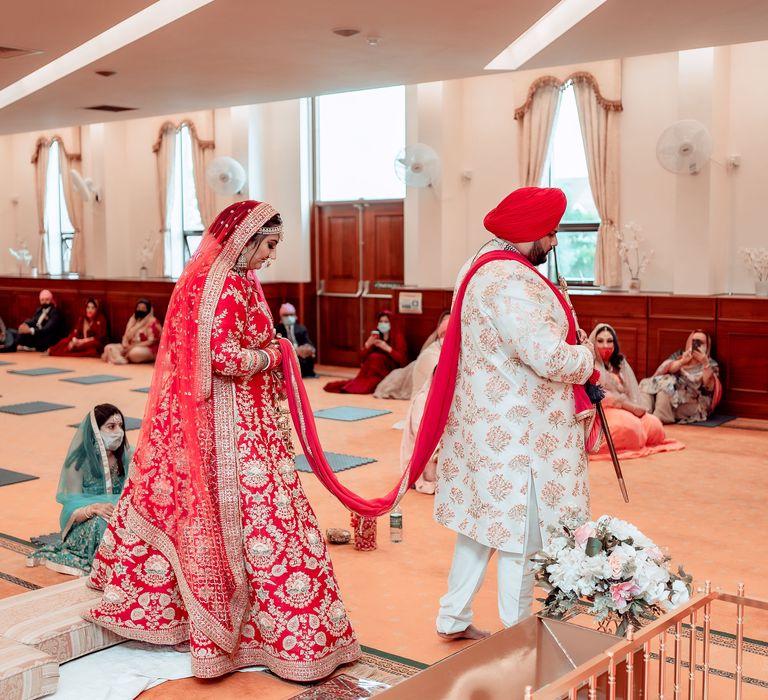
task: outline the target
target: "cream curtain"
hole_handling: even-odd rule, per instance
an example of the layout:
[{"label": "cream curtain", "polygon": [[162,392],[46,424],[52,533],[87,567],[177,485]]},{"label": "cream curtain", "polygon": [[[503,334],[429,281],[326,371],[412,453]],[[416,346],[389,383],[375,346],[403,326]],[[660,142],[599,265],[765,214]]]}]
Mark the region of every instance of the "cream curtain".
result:
[{"label": "cream curtain", "polygon": [[32,162],[35,168],[35,179],[36,199],[38,218],[38,248],[35,265],[40,274],[48,274],[47,247],[47,233],[45,223],[45,207],[48,160],[50,143],[47,139],[42,138],[37,141],[35,150],[32,157]]},{"label": "cream curtain", "polygon": [[193,123],[187,123],[190,131],[192,147],[193,172],[198,205],[203,225],[207,229],[213,221],[216,215],[216,205],[213,191],[206,184],[205,175],[206,169],[212,157],[214,148],[214,142],[201,140]]},{"label": "cream curtain", "polygon": [[619,217],[619,118],[622,103],[604,100],[592,75],[583,74],[572,77],[581,130],[585,146],[590,186],[597,209],[601,219],[595,256],[595,284],[606,287],[620,287],[622,282],[620,257],[618,252],[617,229]]},{"label": "cream curtain", "polygon": [[75,192],[70,175],[70,170],[74,168],[79,170],[80,154],[68,154],[63,144],[59,138],[59,161],[63,190],[64,199],[74,231],[69,271],[81,274],[85,273],[85,259],[84,242],[82,233],[83,213],[83,199]]},{"label": "cream curtain", "polygon": [[156,249],[160,251],[154,256],[152,274],[154,276],[165,276],[167,271],[165,261],[170,232],[173,196],[173,181],[176,145],[176,138],[177,126],[167,121],[161,128],[159,137],[153,149],[156,153],[157,161],[159,217],[160,223],[160,244]]},{"label": "cream curtain", "polygon": [[521,186],[528,187],[540,185],[561,93],[561,82],[547,75],[533,84],[529,90],[528,97],[525,104],[514,113],[518,124],[518,161]]}]

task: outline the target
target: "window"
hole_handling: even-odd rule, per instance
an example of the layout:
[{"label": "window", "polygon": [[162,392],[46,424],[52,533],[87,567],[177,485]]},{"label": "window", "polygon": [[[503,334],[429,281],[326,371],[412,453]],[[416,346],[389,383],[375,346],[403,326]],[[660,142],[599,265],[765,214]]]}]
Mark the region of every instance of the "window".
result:
[{"label": "window", "polygon": [[[71,222],[64,197],[61,171],[60,166],[60,144],[58,140],[53,140],[49,148],[47,173],[46,174],[46,190],[44,217],[47,234],[48,264],[50,274],[55,275],[68,274],[70,267],[70,262],[74,232],[74,228]],[[69,177],[69,172],[63,174]]]},{"label": "window", "polygon": [[[594,283],[594,264],[597,236],[600,220],[590,188],[584,144],[580,127],[574,89],[568,82],[563,88],[556,118],[554,123],[549,155],[542,182],[543,186],[561,188],[567,196],[568,206],[559,227],[557,254],[558,272],[570,283],[589,285]],[[551,258],[550,265],[555,265]]]},{"label": "window", "polygon": [[166,276],[178,278],[186,264],[197,249],[202,239],[204,227],[199,209],[194,178],[191,135],[188,125],[184,124],[176,132],[175,156],[173,180],[173,189],[170,234],[166,242],[165,271]]},{"label": "window", "polygon": [[347,201],[361,199],[402,199],[405,195],[405,185],[396,176],[393,163],[397,154],[405,146],[405,86],[386,88],[321,96],[315,100],[316,185],[317,199],[321,201]]}]

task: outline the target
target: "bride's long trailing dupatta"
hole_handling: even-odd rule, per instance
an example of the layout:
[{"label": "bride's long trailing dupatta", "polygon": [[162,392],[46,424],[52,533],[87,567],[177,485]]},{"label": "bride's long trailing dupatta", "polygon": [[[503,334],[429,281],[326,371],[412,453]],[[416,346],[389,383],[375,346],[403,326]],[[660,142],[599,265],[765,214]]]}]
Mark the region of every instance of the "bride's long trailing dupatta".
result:
[{"label": "bride's long trailing dupatta", "polygon": [[[324,486],[350,510],[362,516],[373,517],[379,516],[391,510],[421,475],[439,443],[447,421],[455,390],[461,342],[461,308],[469,281],[482,266],[491,262],[503,260],[514,261],[527,266],[542,277],[560,302],[568,322],[567,342],[572,345],[578,345],[577,327],[572,310],[560,290],[538,271],[526,258],[516,251],[492,251],[481,256],[470,268],[462,281],[456,294],[448,327],[416,440],[409,466],[394,488],[385,496],[372,499],[364,499],[340,483],[325,459],[318,436],[311,408],[302,382],[300,369],[291,343],[281,338],[282,360],[289,406],[293,421],[306,457],[313,471]],[[594,451],[600,446],[600,425],[595,416],[595,410],[583,385],[574,385],[574,404],[576,419],[584,422],[587,450]]]}]

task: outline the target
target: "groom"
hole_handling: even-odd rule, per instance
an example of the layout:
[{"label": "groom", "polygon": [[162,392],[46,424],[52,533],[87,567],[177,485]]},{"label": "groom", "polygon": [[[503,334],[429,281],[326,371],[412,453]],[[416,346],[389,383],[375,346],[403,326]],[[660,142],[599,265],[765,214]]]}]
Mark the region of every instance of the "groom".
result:
[{"label": "groom", "polygon": [[482,638],[489,634],[472,626],[472,602],[483,581],[490,557],[497,551],[499,615],[506,628],[531,614],[534,578],[529,559],[547,539],[547,527],[556,526],[562,516],[589,516],[589,492],[584,428],[576,416],[573,384],[583,384],[593,375],[594,361],[591,345],[585,338],[580,346],[567,343],[568,319],[559,295],[536,270],[557,243],[557,228],[567,205],[562,190],[547,188],[522,188],[513,192],[485,217],[484,225],[495,237],[460,270],[457,289],[477,257],[492,251],[510,251],[512,259],[495,260],[479,267],[469,279],[461,308],[451,310],[461,314],[461,346],[456,386],[439,457],[435,503],[435,520],[458,533],[446,593],[441,599],[436,628],[442,639]]}]

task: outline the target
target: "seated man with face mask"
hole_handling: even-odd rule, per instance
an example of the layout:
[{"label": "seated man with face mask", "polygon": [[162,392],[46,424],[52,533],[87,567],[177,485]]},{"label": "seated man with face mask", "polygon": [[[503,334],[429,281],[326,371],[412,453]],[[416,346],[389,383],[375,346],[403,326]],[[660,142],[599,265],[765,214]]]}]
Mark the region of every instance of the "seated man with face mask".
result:
[{"label": "seated man with face mask", "polygon": [[47,350],[58,342],[65,334],[62,315],[56,306],[53,294],[50,290],[44,289],[39,294],[39,305],[32,316],[21,324],[17,329],[6,329],[0,352],[12,352],[17,349],[42,352]]},{"label": "seated man with face mask", "polygon": [[313,378],[317,376],[314,371],[316,349],[305,326],[297,323],[297,316],[295,307],[291,304],[286,302],[280,308],[280,323],[276,325],[276,331],[291,342],[296,350],[303,378]]},{"label": "seated man with face mask", "polygon": [[60,517],[62,542],[43,546],[32,554],[27,561],[29,566],[44,564],[53,570],[70,575],[85,575],[90,571],[92,562],[124,486],[132,453],[124,428],[125,422],[122,412],[112,404],[101,404],[94,407],[85,417],[78,428],[63,464],[56,499],[62,506]]}]

